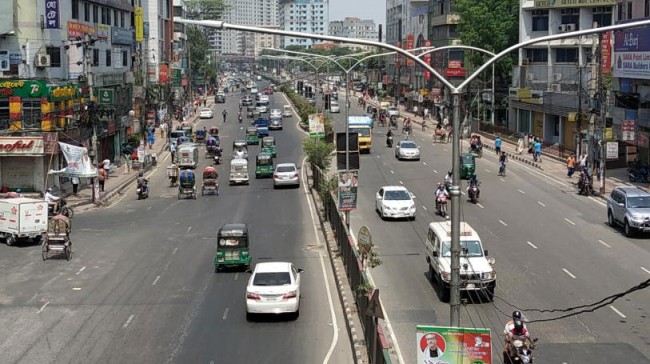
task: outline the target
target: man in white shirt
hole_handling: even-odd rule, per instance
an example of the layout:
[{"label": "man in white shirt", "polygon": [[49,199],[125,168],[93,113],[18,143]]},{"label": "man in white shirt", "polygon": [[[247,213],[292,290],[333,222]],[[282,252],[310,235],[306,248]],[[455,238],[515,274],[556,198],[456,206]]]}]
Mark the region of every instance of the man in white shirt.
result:
[{"label": "man in white shirt", "polygon": [[48,203],[48,207],[49,205],[51,211],[55,214],[57,213],[57,208],[58,202],[60,199],[60,197],[58,197],[52,194],[52,188],[48,188],[44,196],[44,200]]},{"label": "man in white shirt", "polygon": [[108,174],[110,167],[110,161],[108,158],[102,161],[103,165],[103,168],[106,172],[106,179],[108,179]]}]

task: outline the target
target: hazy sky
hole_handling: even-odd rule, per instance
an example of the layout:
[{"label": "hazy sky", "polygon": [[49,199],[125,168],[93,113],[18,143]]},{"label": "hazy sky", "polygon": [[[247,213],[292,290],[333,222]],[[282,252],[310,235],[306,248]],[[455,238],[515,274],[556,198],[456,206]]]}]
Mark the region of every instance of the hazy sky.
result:
[{"label": "hazy sky", "polygon": [[386,0],[329,0],[329,17],[330,21],[335,20],[341,20],[346,17],[357,17],[363,19],[373,19],[376,24],[385,24],[386,14]]}]

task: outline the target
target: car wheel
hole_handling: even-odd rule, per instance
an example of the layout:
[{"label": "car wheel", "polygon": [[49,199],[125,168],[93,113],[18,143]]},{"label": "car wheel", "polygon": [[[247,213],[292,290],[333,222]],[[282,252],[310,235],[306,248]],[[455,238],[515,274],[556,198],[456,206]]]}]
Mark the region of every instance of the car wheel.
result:
[{"label": "car wheel", "polygon": [[250,322],[253,321],[254,321],[254,314],[251,313],[247,311],[246,314],[246,321]]},{"label": "car wheel", "polygon": [[625,220],[624,223],[624,233],[626,237],[630,237],[634,235],[634,232],[632,228],[627,220]]},{"label": "car wheel", "polygon": [[485,290],[485,295],[489,302],[493,302],[494,300],[494,293],[495,289],[494,287],[490,287]]},{"label": "car wheel", "polygon": [[432,267],[430,263],[428,266],[428,275],[429,279],[431,282],[435,281],[434,272]]},{"label": "car wheel", "polygon": [[386,216],[385,216],[383,208],[380,211],[380,216],[382,220],[385,220],[386,218]]},{"label": "car wheel", "polygon": [[612,214],[611,209],[608,213],[607,217],[608,219],[608,223],[611,227],[615,227],[616,222],[615,221]]}]

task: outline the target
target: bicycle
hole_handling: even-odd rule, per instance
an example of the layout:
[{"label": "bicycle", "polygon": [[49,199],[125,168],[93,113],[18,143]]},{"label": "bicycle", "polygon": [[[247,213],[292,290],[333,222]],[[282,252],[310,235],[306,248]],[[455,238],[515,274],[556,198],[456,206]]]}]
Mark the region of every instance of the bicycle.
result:
[{"label": "bicycle", "polygon": [[499,161],[499,171],[498,175],[501,176],[505,177],[506,175],[506,162],[501,161],[500,163]]}]

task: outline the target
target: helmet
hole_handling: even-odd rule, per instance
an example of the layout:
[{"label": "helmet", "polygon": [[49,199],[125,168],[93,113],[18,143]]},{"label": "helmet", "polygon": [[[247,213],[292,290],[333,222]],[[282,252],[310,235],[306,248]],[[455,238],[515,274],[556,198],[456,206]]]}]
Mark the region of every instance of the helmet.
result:
[{"label": "helmet", "polygon": [[452,171],[448,171],[448,175],[452,175]]},{"label": "helmet", "polygon": [[442,187],[442,183],[440,182],[438,182],[437,185],[437,187]]},{"label": "helmet", "polygon": [[502,155],[506,155],[506,152],[504,151],[502,151]]},{"label": "helmet", "polygon": [[138,177],[143,177],[144,175],[144,174],[141,170],[138,175]]},{"label": "helmet", "polygon": [[512,314],[512,319],[516,321],[522,319],[522,315],[520,311],[514,311]]},{"label": "helmet", "polygon": [[514,331],[519,332],[521,332],[523,329],[523,322],[520,320],[515,320],[514,323]]},{"label": "helmet", "polygon": [[17,193],[21,193],[21,189],[16,189],[15,193],[16,192]]}]

